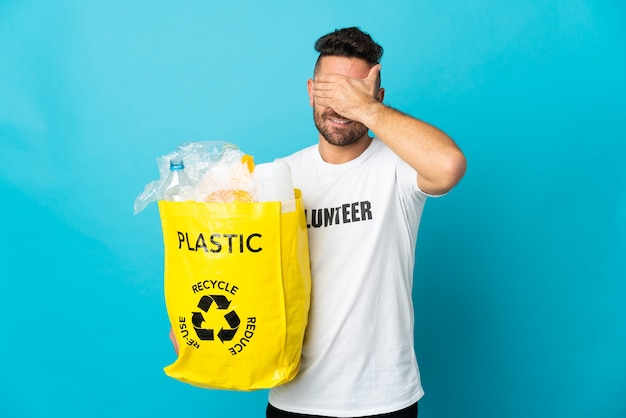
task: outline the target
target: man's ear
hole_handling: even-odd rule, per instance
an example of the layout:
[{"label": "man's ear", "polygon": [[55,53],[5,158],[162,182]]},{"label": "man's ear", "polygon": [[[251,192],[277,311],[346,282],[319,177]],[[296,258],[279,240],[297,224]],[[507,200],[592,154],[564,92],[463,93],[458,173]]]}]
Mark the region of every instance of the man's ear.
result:
[{"label": "man's ear", "polygon": [[381,102],[383,102],[384,97],[385,93],[385,89],[384,88],[380,88],[378,91],[378,93],[376,95],[376,99]]},{"label": "man's ear", "polygon": [[312,79],[308,79],[307,82],[307,89],[310,101],[310,106],[312,107],[314,106],[313,89],[314,82]]}]

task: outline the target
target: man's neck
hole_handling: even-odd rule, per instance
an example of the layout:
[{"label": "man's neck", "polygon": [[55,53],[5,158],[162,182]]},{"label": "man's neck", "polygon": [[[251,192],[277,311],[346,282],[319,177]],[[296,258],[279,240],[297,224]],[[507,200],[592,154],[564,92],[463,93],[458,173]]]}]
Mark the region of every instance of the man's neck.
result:
[{"label": "man's neck", "polygon": [[331,144],[324,138],[320,134],[318,149],[321,156],[324,161],[331,164],[342,164],[348,162],[357,158],[368,148],[372,141],[372,138],[366,135],[361,138],[356,142],[350,145],[344,146],[339,146]]}]

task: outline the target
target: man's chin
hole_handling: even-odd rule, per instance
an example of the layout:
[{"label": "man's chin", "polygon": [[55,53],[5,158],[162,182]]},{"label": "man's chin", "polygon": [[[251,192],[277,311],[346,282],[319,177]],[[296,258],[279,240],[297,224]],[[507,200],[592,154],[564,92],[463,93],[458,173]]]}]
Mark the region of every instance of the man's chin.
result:
[{"label": "man's chin", "polygon": [[330,144],[335,146],[344,147],[352,145],[358,142],[361,137],[350,137],[342,136],[327,134],[322,133],[322,135],[326,141]]},{"label": "man's chin", "polygon": [[329,144],[336,146],[349,146],[358,142],[362,138],[368,134],[368,130],[357,129],[360,127],[354,125],[354,121],[345,127],[335,127],[322,123],[315,125],[320,133]]}]

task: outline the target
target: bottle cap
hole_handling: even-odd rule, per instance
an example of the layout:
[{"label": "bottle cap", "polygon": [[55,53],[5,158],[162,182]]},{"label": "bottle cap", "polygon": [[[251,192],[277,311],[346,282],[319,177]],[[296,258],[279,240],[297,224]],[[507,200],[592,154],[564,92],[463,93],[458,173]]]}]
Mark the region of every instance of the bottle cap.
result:
[{"label": "bottle cap", "polygon": [[183,170],[184,168],[184,163],[182,159],[171,159],[170,162],[170,170]]}]

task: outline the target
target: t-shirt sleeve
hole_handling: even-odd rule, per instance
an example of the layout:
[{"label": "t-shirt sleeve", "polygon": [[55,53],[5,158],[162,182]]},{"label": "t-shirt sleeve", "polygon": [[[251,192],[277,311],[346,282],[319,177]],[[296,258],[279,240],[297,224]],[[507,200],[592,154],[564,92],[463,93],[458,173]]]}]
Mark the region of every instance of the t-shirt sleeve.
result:
[{"label": "t-shirt sleeve", "polygon": [[409,164],[398,158],[396,169],[396,177],[399,188],[405,197],[405,198],[414,197],[424,199],[432,195],[430,195],[420,189],[417,182],[418,174]]}]

